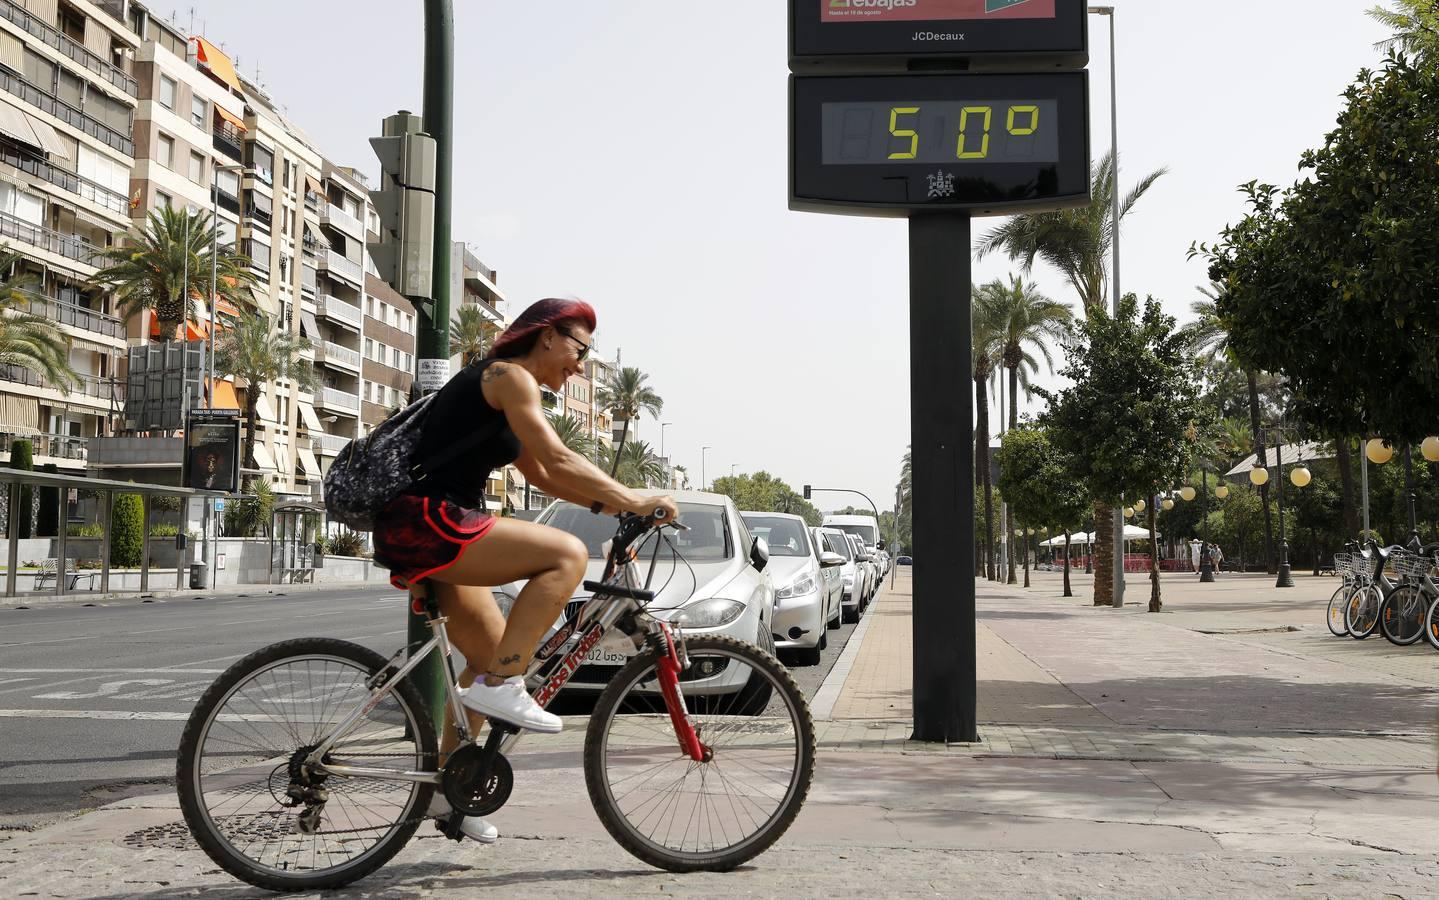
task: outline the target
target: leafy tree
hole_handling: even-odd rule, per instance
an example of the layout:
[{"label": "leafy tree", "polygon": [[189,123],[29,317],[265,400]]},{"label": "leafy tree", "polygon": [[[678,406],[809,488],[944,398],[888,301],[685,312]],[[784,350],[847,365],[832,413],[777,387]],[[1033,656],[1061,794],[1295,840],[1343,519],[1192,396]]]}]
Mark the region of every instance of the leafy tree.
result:
[{"label": "leafy tree", "polygon": [[[1061,374],[1073,384],[1061,392],[1038,391],[1050,404],[1039,421],[1049,429],[1052,443],[1074,460],[1074,473],[1096,499],[1112,504],[1124,497],[1149,496],[1168,487],[1188,470],[1191,453],[1190,426],[1199,418],[1198,387],[1188,336],[1176,329],[1174,319],[1164,314],[1156,300],[1148,298],[1141,317],[1135,296],[1126,295],[1115,318],[1096,308],[1078,327],[1066,350],[1068,360]],[[1157,561],[1151,556],[1151,612],[1161,608]],[[1097,578],[1095,605],[1104,604]],[[1150,530],[1155,531],[1151,503]]]},{"label": "leafy tree", "polygon": [[459,309],[456,323],[450,334],[450,355],[460,355],[462,365],[468,365],[473,361],[484,356],[488,349],[489,343],[488,334],[489,326],[480,309],[473,304],[464,304]]},{"label": "leafy tree", "polygon": [[1213,522],[1212,540],[1231,549],[1226,555],[1235,559],[1241,571],[1245,570],[1257,555],[1251,551],[1262,550],[1262,510],[1258,493],[1246,482],[1242,484],[1230,484],[1230,490],[1227,498],[1216,502],[1221,514]]},{"label": "leafy tree", "polygon": [[243,449],[244,466],[251,469],[257,468],[253,452],[258,433],[257,405],[264,384],[287,378],[297,388],[304,391],[314,390],[318,381],[313,365],[300,354],[310,347],[309,340],[276,330],[267,316],[260,314],[243,315],[234,328],[225,330],[218,336],[216,346],[216,371],[223,376],[231,376],[245,382],[245,410],[246,434]]},{"label": "leafy tree", "polygon": [[1313,477],[1310,483],[1303,488],[1285,487],[1286,512],[1292,516],[1287,524],[1293,537],[1291,541],[1291,560],[1295,555],[1292,551],[1302,544],[1307,544],[1308,555],[1311,559],[1313,569],[1316,575],[1327,547],[1330,553],[1343,543],[1341,496],[1335,478],[1316,466],[1311,466]]},{"label": "leafy tree", "polygon": [[71,339],[48,317],[30,312],[30,305],[35,296],[36,279],[18,268],[22,254],[8,252],[8,248],[0,244],[0,270],[9,273],[0,283],[0,366],[16,366],[42,375],[48,383],[63,393],[78,382],[78,376],[68,362]]},{"label": "leafy tree", "polygon": [[664,467],[659,457],[654,454],[649,444],[641,440],[614,448],[606,442],[599,442],[596,457],[596,465],[611,470],[613,478],[630,487],[643,488],[659,486],[664,477]]},{"label": "leafy tree", "polygon": [[143,310],[152,310],[157,318],[161,336],[168,342],[191,315],[191,297],[209,297],[213,261],[218,278],[216,282],[217,294],[236,305],[245,303],[249,287],[255,280],[248,257],[234,252],[233,246],[216,247],[209,213],[164,207],[151,213],[143,230],[130,232],[120,245],[101,251],[108,264],[92,277],[92,283],[113,290],[120,303],[121,315],[128,320]]},{"label": "leafy tree", "polygon": [[1395,0],[1393,7],[1376,5],[1367,12],[1370,17],[1393,30],[1393,36],[1377,45],[1381,49],[1398,49],[1410,54],[1433,55],[1439,48],[1439,5],[1432,0]]},{"label": "leafy tree", "polygon": [[758,512],[784,512],[802,516],[809,525],[816,526],[821,524],[823,517],[817,508],[808,502],[787,483],[764,471],[754,473],[720,477],[714,480],[712,491],[730,496],[739,510]]},{"label": "leafy tree", "polygon": [[[269,533],[274,503],[274,494],[269,480],[263,477],[252,478],[247,488],[249,496],[228,503],[225,512],[225,534],[247,537],[263,536]],[[339,554],[337,550],[332,546],[330,551]]]},{"label": "leafy tree", "polygon": [[110,565],[123,568],[131,568],[141,565],[143,550],[143,502],[139,494],[116,494],[113,502],[110,529]]},{"label": "leafy tree", "polygon": [[1027,365],[1031,372],[1038,368],[1033,352],[1040,354],[1051,371],[1053,366],[1049,343],[1065,337],[1074,318],[1069,306],[1049,299],[1032,284],[1025,284],[1020,276],[1012,276],[1008,285],[997,279],[979,288],[980,304],[987,309],[987,319],[997,332],[1001,363],[1008,373],[1009,401],[1009,429],[1018,426],[1018,399],[1021,369]]},{"label": "leafy tree", "polygon": [[[1016,522],[1022,526],[1035,528],[1055,526],[1066,532],[1064,575],[1064,597],[1073,596],[1069,580],[1068,543],[1067,534],[1082,523],[1090,509],[1088,489],[1073,474],[1073,460],[1055,446],[1047,429],[1034,425],[1026,425],[1006,432],[999,453],[1000,487],[1014,512]],[[1026,557],[1026,587],[1029,581]]]},{"label": "leafy tree", "polygon": [[664,400],[646,383],[648,377],[636,367],[623,367],[617,371],[611,370],[604,385],[597,389],[595,399],[599,408],[607,410],[613,418],[623,420],[621,439],[618,450],[622,455],[631,423],[645,410],[658,419],[662,414]]},{"label": "leafy tree", "polygon": [[560,414],[551,412],[546,414],[557,436],[567,448],[587,458],[591,458],[595,450],[595,445],[583,421],[567,412]]},{"label": "leafy tree", "polygon": [[1289,381],[1297,417],[1332,436],[1379,434],[1404,442],[1418,441],[1439,417],[1439,354],[1435,353],[1434,299],[1439,291],[1439,172],[1431,151],[1439,137],[1439,67],[1391,55],[1379,72],[1364,70],[1345,92],[1346,106],[1322,148],[1302,154],[1301,168],[1312,174],[1286,191],[1252,182],[1243,187],[1251,211],[1237,224],[1224,229],[1217,246],[1197,245],[1193,250],[1210,260],[1210,278],[1226,285],[1217,305],[1236,355],[1246,365],[1280,373]]},{"label": "leafy tree", "polygon": [[[29,539],[32,533],[34,500],[33,489],[30,485],[22,485],[18,493],[17,525],[19,539]],[[11,446],[9,468],[27,471],[33,471],[33,443],[28,440],[18,439],[13,441]]]}]

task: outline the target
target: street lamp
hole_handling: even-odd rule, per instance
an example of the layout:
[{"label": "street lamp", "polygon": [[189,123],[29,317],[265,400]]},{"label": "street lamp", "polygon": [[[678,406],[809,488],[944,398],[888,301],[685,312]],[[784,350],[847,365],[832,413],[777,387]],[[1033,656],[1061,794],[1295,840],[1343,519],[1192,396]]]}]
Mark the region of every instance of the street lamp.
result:
[{"label": "street lamp", "polygon": [[1186,485],[1179,489],[1179,494],[1182,500],[1189,502],[1194,500],[1196,496],[1196,491],[1192,486]]},{"label": "street lamp", "polygon": [[708,491],[709,487],[706,478],[706,466],[705,468],[707,451],[712,448],[709,446],[702,446],[702,463],[701,484],[703,489]]},{"label": "street lamp", "polygon": [[[1281,427],[1273,429],[1276,460],[1276,472],[1278,476],[1276,487],[1280,535],[1280,559],[1275,587],[1295,587],[1288,555],[1288,545],[1284,503],[1282,450],[1285,445],[1284,435]],[[1290,473],[1290,480],[1297,487],[1303,487],[1310,483],[1312,477],[1309,469],[1296,459],[1301,464]],[[1251,469],[1250,480],[1256,485],[1262,485],[1268,482],[1267,459],[1261,460],[1267,467]]]},{"label": "street lamp", "polygon": [[665,429],[673,423],[665,422],[661,422],[661,459],[665,458]]}]

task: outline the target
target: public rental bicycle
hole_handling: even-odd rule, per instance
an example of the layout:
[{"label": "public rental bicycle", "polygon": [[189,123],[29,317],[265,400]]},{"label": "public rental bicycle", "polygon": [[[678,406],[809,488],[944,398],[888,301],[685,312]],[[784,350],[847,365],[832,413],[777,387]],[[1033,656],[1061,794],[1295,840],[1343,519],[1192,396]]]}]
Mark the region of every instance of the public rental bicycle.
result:
[{"label": "public rental bicycle", "polygon": [[[504,722],[490,721],[483,744],[470,734],[459,697],[445,624],[431,591],[412,595],[413,608],[427,616],[433,636],[421,648],[402,648],[388,660],[368,648],[333,638],[299,638],[264,647],[230,666],[203,695],[184,728],[177,763],[178,794],[187,826],[203,850],[227,872],[254,885],[279,891],[341,887],[372,872],[397,854],[427,817],[456,841],[464,815],[490,815],[506,803],[516,778],[508,756],[521,733]],[[691,635],[646,610],[662,543],[683,560],[670,542],[655,517],[621,516],[601,582],[585,582],[590,600],[570,602],[563,623],[540,649],[526,676],[541,707],[549,704],[606,636],[631,654],[596,701],[584,738],[583,769],[589,797],[604,827],[626,850],[647,863],[674,872],[729,870],[757,856],[783,835],[806,800],[815,761],[814,725],[805,698],[783,665],[756,646],[723,636]],[[441,766],[436,729],[410,673],[435,651],[445,666],[446,700],[459,742]],[[452,810],[436,817],[428,813],[435,790],[442,791]],[[655,545],[642,587],[638,561],[650,540]]]}]

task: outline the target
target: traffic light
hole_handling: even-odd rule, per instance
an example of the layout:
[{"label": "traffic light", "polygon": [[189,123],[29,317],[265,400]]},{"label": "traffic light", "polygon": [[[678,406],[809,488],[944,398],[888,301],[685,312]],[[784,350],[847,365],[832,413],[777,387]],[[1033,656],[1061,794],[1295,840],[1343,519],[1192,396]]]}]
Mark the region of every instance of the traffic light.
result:
[{"label": "traffic light", "polygon": [[807,485],[803,485],[803,496],[806,501],[811,500],[811,494],[812,490],[810,485],[806,484]]},{"label": "traffic light", "polygon": [[422,132],[422,119],[406,111],[402,111],[383,120],[382,136],[369,139],[381,165],[381,189],[369,192],[380,221],[380,241],[367,243],[371,256],[381,277],[403,296],[414,298],[432,298],[436,164],[436,145],[433,138]]}]

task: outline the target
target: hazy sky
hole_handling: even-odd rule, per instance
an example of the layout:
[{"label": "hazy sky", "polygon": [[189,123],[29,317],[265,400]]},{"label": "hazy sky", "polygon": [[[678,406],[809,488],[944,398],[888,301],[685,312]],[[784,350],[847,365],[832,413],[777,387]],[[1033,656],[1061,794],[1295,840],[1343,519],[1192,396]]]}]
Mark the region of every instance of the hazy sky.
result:
[{"label": "hazy sky", "polygon": [[[513,314],[541,296],[578,295],[598,307],[602,350],[646,371],[665,402],[666,450],[699,481],[702,445],[709,445],[707,476],[766,469],[794,484],[855,487],[889,507],[909,434],[906,222],[798,213],[787,210],[786,5],[780,0],[683,3],[676,0],[456,0],[457,38],[455,234],[498,271]],[[1202,264],[1184,259],[1191,240],[1207,240],[1243,213],[1236,185],[1252,179],[1288,184],[1302,149],[1319,144],[1340,109],[1340,93],[1361,67],[1377,65],[1383,31],[1363,14],[1369,0],[1277,0],[1195,3],[1120,0],[1118,17],[1121,180],[1164,165],[1170,169],[1128,218],[1122,246],[1122,288],[1158,297],[1183,321],[1205,275]],[[247,75],[255,73],[329,158],[376,172],[367,142],[386,113],[421,107],[422,3],[372,0],[196,0],[194,26],[236,56]],[[1107,22],[1094,17],[1091,59],[1093,156],[1109,147]],[[1055,273],[1041,269],[1034,276],[1051,298],[1076,302]],[[1007,275],[1008,260],[990,259],[975,267],[977,282]],[[916,385],[941,401],[969,385]],[[659,447],[659,426],[646,419],[640,437]],[[975,237],[1000,220],[976,220]]]}]

